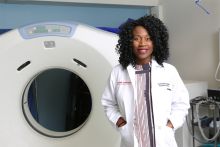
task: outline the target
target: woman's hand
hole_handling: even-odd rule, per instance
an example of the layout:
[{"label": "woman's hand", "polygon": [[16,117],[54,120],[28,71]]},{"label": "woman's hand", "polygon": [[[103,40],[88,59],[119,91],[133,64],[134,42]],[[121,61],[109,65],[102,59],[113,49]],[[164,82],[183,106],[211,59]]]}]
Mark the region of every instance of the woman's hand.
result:
[{"label": "woman's hand", "polygon": [[172,122],[169,120],[168,119],[167,126],[173,129],[174,128]]},{"label": "woman's hand", "polygon": [[117,124],[116,122],[117,127],[122,127],[123,126],[127,124],[125,123],[127,123],[123,117],[120,117],[117,122]]}]

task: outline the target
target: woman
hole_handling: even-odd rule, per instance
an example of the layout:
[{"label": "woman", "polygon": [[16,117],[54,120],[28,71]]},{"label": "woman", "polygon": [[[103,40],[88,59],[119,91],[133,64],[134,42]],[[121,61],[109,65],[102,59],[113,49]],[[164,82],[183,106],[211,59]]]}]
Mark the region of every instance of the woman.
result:
[{"label": "woman", "polygon": [[165,62],[168,58],[169,54],[168,41],[168,33],[166,27],[159,19],[152,16],[145,16],[130,22],[126,22],[121,28],[118,44],[116,50],[119,55],[119,65],[115,66],[110,75],[109,80],[102,97],[102,104],[109,120],[121,134],[121,147],[177,147],[174,135],[174,131],[183,125],[186,116],[188,112],[189,104],[189,98],[188,93],[175,67]]}]

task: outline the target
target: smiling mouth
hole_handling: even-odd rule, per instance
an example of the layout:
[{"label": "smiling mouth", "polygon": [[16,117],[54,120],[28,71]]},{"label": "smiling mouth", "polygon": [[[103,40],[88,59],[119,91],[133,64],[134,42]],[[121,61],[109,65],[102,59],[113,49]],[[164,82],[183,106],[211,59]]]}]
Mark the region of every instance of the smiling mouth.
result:
[{"label": "smiling mouth", "polygon": [[136,49],[140,50],[149,50],[149,48],[143,47],[140,47]]},{"label": "smiling mouth", "polygon": [[138,52],[143,53],[147,52],[149,49],[145,49],[147,48],[143,49],[138,49]]}]

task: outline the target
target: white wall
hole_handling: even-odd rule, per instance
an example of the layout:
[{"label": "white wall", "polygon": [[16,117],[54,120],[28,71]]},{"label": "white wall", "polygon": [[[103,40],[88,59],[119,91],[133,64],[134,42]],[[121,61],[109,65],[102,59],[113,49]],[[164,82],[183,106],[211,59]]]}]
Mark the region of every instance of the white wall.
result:
[{"label": "white wall", "polygon": [[169,62],[176,66],[181,75],[183,79],[188,80],[200,80],[208,82],[208,86],[212,88],[216,88],[220,87],[220,83],[215,81],[214,75],[217,65],[219,61],[218,44],[218,33],[220,26],[220,0],[202,0],[201,3],[205,8],[209,10],[210,14],[208,14],[200,8],[195,4],[195,0],[159,0],[159,4],[163,6],[163,19],[168,28],[170,35],[170,51],[171,53]]}]

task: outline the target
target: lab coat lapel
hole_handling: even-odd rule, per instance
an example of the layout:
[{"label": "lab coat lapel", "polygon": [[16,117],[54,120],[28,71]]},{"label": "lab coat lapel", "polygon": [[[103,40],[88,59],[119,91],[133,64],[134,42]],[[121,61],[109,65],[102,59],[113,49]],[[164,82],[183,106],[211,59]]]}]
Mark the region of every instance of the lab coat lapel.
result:
[{"label": "lab coat lapel", "polygon": [[135,71],[134,67],[130,64],[129,66],[128,64],[127,70],[132,84],[134,93],[134,97],[136,100],[136,92],[135,88],[136,90],[135,76]]}]

